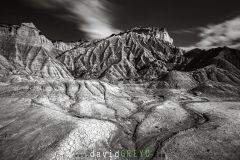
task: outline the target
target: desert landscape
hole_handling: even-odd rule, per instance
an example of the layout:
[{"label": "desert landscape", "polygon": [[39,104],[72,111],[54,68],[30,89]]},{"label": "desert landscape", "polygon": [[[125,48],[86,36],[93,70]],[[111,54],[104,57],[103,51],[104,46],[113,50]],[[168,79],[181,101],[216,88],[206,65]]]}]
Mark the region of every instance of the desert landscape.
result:
[{"label": "desert landscape", "polygon": [[172,39],[166,29],[150,27],[136,27],[120,33],[112,35],[104,39],[89,41],[81,41],[74,43],[54,42],[46,38],[33,23],[23,23],[19,25],[1,25],[0,30],[0,157],[4,160],[89,160],[93,159],[180,160],[240,160],[240,51],[226,47],[216,48],[206,50],[194,49],[190,51],[185,51],[175,46]]}]

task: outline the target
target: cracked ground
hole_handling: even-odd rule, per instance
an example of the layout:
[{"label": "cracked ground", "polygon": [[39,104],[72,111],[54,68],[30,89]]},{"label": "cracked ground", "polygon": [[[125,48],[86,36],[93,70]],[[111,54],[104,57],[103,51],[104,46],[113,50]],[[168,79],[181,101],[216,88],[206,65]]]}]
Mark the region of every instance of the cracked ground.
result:
[{"label": "cracked ground", "polygon": [[[189,93],[185,90],[177,89],[155,89],[146,84],[121,84],[115,85],[104,82],[91,80],[75,81],[71,81],[40,82],[22,82],[10,84],[1,83],[0,92],[0,156],[7,160],[37,159],[42,160],[69,160],[114,159],[175,160],[214,159],[223,160],[240,158],[239,150],[240,144],[240,103],[236,100],[227,100],[212,99],[201,96],[195,96]],[[144,157],[138,152],[134,155],[126,157],[122,156],[102,157],[91,157],[89,156],[92,151],[110,154],[121,150],[138,151],[149,151],[149,155]],[[85,157],[78,156],[85,153]]]}]

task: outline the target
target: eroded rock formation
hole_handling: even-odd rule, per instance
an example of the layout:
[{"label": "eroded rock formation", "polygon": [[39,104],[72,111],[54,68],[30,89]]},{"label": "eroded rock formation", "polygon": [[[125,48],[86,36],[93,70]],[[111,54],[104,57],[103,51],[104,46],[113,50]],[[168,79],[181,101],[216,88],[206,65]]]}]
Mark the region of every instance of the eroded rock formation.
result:
[{"label": "eroded rock formation", "polygon": [[101,79],[105,80],[114,81],[130,79],[156,79],[166,72],[174,66],[177,61],[182,54],[182,50],[176,47],[172,44],[172,40],[168,34],[165,29],[151,28],[144,28],[134,28],[118,34],[109,37],[101,40],[85,43],[80,46],[66,52],[58,58],[65,65],[75,78],[96,79]]},{"label": "eroded rock formation", "polygon": [[41,35],[39,30],[31,23],[24,23],[20,25],[6,26],[5,25],[0,27],[0,68],[1,68],[0,72],[4,78],[5,77],[17,75],[21,77],[29,79],[29,77],[34,76],[42,78],[68,78],[66,79],[72,78],[71,74],[68,71],[64,65],[62,64],[55,58],[57,54],[56,50],[52,42],[45,37],[46,36]]}]

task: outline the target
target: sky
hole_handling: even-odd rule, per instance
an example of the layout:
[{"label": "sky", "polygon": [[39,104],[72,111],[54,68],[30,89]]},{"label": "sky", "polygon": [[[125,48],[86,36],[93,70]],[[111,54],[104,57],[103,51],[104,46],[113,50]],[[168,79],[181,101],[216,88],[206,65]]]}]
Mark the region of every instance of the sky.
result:
[{"label": "sky", "polygon": [[174,45],[187,49],[196,48],[209,48],[221,46],[227,46],[240,49],[240,0],[226,0],[228,1],[218,0],[169,0],[165,1],[159,0],[1,0],[0,11],[0,23],[5,24],[19,24],[23,22],[33,22],[42,33],[52,40],[61,40],[67,42],[72,42],[82,40],[100,39],[127,29],[138,26],[147,26],[162,27],[166,28],[170,35],[174,40]]}]

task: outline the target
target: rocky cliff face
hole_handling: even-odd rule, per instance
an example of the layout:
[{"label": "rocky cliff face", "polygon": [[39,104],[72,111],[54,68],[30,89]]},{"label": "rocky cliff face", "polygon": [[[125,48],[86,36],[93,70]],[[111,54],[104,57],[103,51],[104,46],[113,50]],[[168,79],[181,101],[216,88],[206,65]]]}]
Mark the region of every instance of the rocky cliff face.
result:
[{"label": "rocky cliff face", "polygon": [[134,28],[118,34],[109,37],[98,41],[94,41],[83,44],[71,50],[67,51],[62,55],[58,59],[65,65],[75,78],[94,79],[101,79],[113,81],[132,79],[156,79],[166,72],[170,69],[171,71],[171,66],[174,66],[176,62],[182,54],[181,50],[173,45],[173,41],[168,34],[165,29],[151,28]]},{"label": "rocky cliff face", "polygon": [[[165,29],[146,27],[137,27],[101,40],[83,41],[74,43],[54,42],[49,40],[32,24],[24,24],[9,26],[4,25],[0,26],[0,158],[6,160],[77,160],[110,159],[123,160],[127,159],[148,160],[186,160],[224,160],[228,159],[239,160],[240,135],[239,131],[240,125],[240,51],[231,49],[226,47],[213,49],[207,51],[196,49],[186,53],[174,46],[173,41]],[[121,154],[116,156],[117,151]],[[93,151],[95,156],[91,157]],[[95,154],[100,153],[100,157]]]},{"label": "rocky cliff face", "polygon": [[33,46],[42,47],[47,50],[50,51],[53,47],[53,45],[51,41],[47,39],[44,35],[41,35],[39,30],[37,29],[33,23],[23,23],[20,25],[13,25],[9,26],[5,25],[1,25],[0,29],[1,41],[2,42],[9,42],[26,45],[26,44],[29,45]]},{"label": "rocky cliff face", "polygon": [[53,43],[44,36],[40,34],[40,31],[31,23],[24,23],[20,25],[6,26],[0,26],[0,66],[1,70],[0,73],[4,75],[17,75],[25,77],[34,76],[45,78],[72,78],[71,74],[68,71],[59,61],[55,59],[57,53]]},{"label": "rocky cliff face", "polygon": [[71,50],[78,47],[79,46],[83,43],[85,42],[83,40],[81,43],[81,41],[73,43],[66,43],[61,41],[57,41],[53,43],[53,44],[56,49],[64,52],[65,51]]}]

